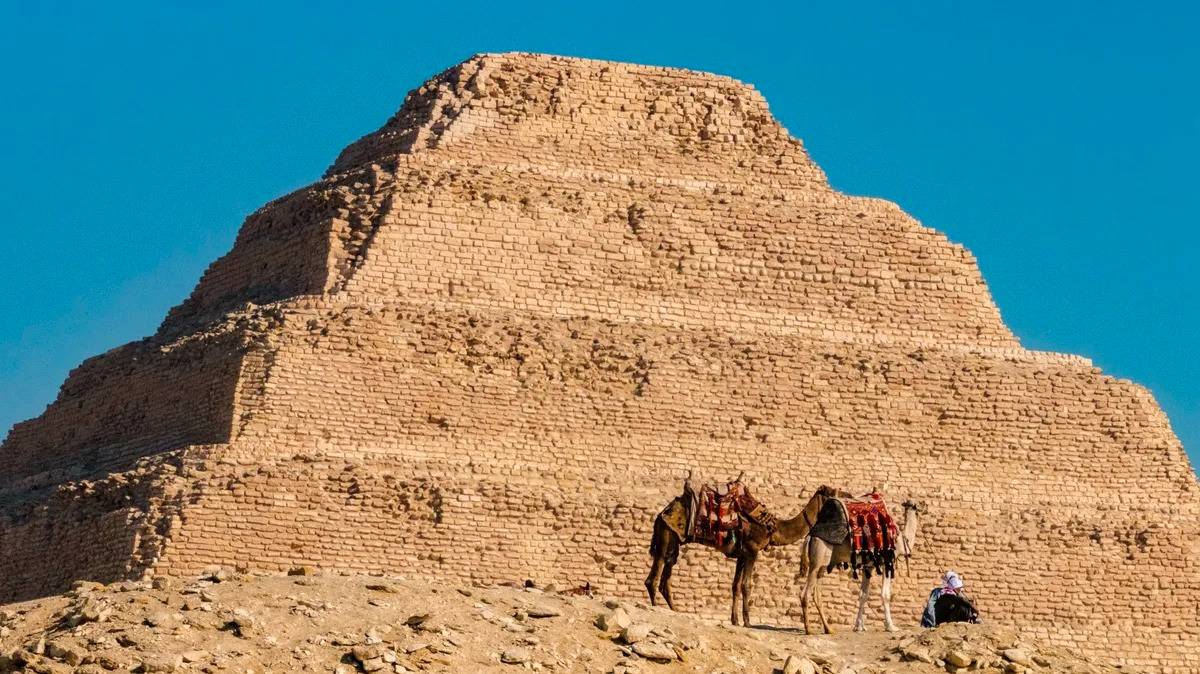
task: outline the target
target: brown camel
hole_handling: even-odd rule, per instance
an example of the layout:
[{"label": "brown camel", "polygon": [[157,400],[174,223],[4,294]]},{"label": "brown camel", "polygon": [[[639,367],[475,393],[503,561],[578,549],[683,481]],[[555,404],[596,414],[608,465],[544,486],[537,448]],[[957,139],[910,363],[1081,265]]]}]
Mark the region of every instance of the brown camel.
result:
[{"label": "brown camel", "polygon": [[[807,536],[827,498],[836,495],[832,489],[822,486],[813,495],[802,511],[793,518],[779,520],[773,529],[749,520],[748,532],[725,543],[723,547],[707,545],[736,560],[732,591],[731,623],[738,626],[738,602],[741,598],[742,625],[749,626],[750,599],[755,565],[760,551],[768,547],[792,544]],[[655,519],[650,550],[653,560],[651,569],[645,583],[652,605],[656,604],[656,586],[669,606],[674,611],[670,588],[670,579],[681,545],[694,541],[685,539],[683,532],[689,528],[685,524],[691,512],[682,495],[672,500]]]}]

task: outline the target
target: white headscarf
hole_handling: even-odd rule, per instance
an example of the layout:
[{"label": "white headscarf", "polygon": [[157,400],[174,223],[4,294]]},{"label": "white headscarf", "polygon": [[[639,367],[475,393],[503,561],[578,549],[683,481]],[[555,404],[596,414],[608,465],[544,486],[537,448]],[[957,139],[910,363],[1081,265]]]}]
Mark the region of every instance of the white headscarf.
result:
[{"label": "white headscarf", "polygon": [[963,588],[963,582],[960,577],[955,571],[951,570],[952,571],[947,571],[943,577],[943,587],[953,590],[958,590]]}]

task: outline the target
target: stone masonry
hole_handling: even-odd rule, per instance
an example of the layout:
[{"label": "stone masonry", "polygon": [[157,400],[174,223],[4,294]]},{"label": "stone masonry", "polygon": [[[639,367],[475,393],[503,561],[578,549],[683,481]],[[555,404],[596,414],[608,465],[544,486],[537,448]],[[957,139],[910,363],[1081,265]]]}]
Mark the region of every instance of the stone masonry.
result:
[{"label": "stone masonry", "polygon": [[[961,571],[987,618],[1148,671],[1200,672],[1200,488],[1179,442],[1147,390],[1103,374],[1083,358],[1024,350],[1003,323],[971,254],[887,202],[838,194],[753,88],[727,78],[689,71],[526,54],[474,56],[412,91],[392,120],[344,150],[319,182],[268,204],[247,219],[234,245],[152,337],[90,359],[73,372],[43,416],[14,426],[0,450],[0,602],[60,591],[72,580],[192,574],[214,564],[280,570],[299,565],[486,583],[527,578],[633,598],[642,593],[651,521],[692,468],[707,479],[727,479],[744,469],[756,494],[780,516],[792,515],[821,482],[860,491],[882,484],[893,501],[914,497],[928,506],[911,572],[896,579],[898,616],[915,622],[927,590],[947,567]],[[684,611],[726,616],[732,565],[710,550],[687,547],[673,584]],[[772,551],[759,566],[755,619],[795,625],[800,601],[795,547]],[[849,581],[833,580],[826,601],[845,630],[856,594]]]}]

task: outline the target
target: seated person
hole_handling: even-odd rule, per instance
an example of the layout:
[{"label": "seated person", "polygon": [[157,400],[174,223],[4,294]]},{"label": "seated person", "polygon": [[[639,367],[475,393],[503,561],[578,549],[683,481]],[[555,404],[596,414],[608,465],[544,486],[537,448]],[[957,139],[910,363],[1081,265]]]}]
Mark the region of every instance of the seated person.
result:
[{"label": "seated person", "polygon": [[950,622],[962,622],[979,623],[980,619],[973,604],[964,592],[964,585],[959,575],[953,571],[949,571],[943,576],[942,585],[933,589],[930,594],[921,622],[922,627],[933,627],[940,624]]}]

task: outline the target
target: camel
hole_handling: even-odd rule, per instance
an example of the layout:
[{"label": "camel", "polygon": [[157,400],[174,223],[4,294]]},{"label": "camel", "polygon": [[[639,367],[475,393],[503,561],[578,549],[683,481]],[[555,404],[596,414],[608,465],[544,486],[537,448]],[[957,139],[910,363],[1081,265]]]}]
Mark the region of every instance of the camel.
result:
[{"label": "camel", "polygon": [[[824,632],[830,634],[831,630],[824,614],[819,588],[821,579],[834,567],[851,565],[852,551],[849,537],[841,544],[833,545],[814,535],[810,535],[802,552],[799,576],[806,576],[801,598],[802,618],[806,634],[812,634],[809,624],[807,610],[810,595],[814,601]],[[912,554],[919,525],[920,506],[911,501],[904,501],[903,506],[905,516],[900,529],[899,542],[900,552],[907,558]],[[856,569],[861,575],[858,607],[853,631],[860,632],[865,630],[865,614],[869,593],[872,564],[859,562]],[[881,587],[885,629],[889,632],[897,631],[891,616],[891,577],[884,572]]]},{"label": "camel", "polygon": [[[802,511],[793,518],[778,520],[775,527],[770,528],[749,520],[748,534],[726,542],[722,548],[706,545],[736,559],[732,590],[731,624],[738,625],[738,603],[741,599],[742,624],[748,627],[754,569],[759,553],[767,547],[793,544],[807,536],[826,500],[835,493],[823,485],[813,495]],[[652,606],[657,603],[655,588],[658,588],[670,609],[674,610],[670,587],[670,579],[681,545],[694,541],[685,539],[684,532],[691,528],[685,524],[692,511],[683,496],[677,496],[655,518],[650,549],[653,562],[645,584]]]}]

